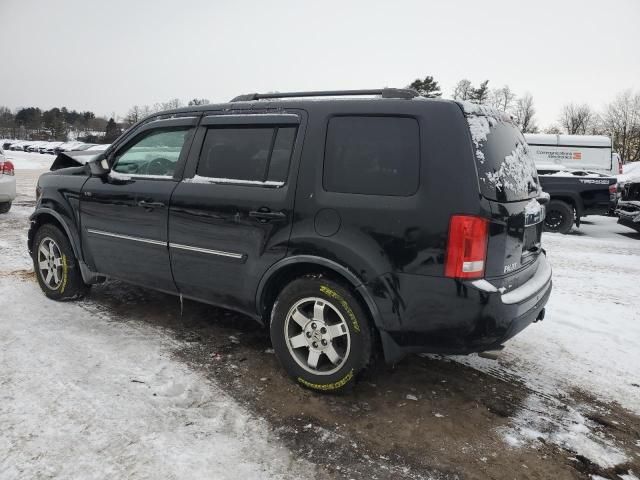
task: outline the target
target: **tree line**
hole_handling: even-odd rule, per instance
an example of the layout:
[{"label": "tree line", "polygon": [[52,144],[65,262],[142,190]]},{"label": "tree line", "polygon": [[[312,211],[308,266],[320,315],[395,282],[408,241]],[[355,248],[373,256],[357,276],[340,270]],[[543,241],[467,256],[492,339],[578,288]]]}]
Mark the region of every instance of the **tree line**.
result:
[{"label": "tree line", "polygon": [[[451,94],[452,99],[485,105],[510,114],[523,133],[541,133],[583,135],[608,135],[612,140],[614,150],[619,153],[625,162],[640,161],[640,93],[627,90],[620,93],[600,111],[586,104],[567,103],[561,107],[557,122],[542,129],[538,126],[533,97],[529,92],[519,96],[506,85],[493,89],[489,87],[489,80],[482,81],[476,88],[468,79],[462,79],[456,85]],[[417,90],[420,95],[429,98],[437,98],[442,96],[442,90],[432,76],[428,76],[423,79],[417,79],[408,86]]]},{"label": "tree line", "polygon": [[[93,111],[81,111],[71,110],[66,107],[56,107],[49,110],[43,110],[37,107],[26,107],[17,109],[13,111],[5,106],[0,106],[0,138],[59,141],[65,141],[73,139],[94,143],[111,143],[126,129],[138,121],[154,113],[184,106],[182,101],[176,98],[165,102],[155,104],[151,106],[133,106],[119,123],[114,119],[115,115],[110,118],[95,115]],[[202,98],[195,98],[186,103],[190,106],[195,105],[208,104],[209,100]]]},{"label": "tree line", "polygon": [[108,122],[106,118],[96,116],[92,111],[82,111],[70,110],[65,107],[55,107],[48,110],[42,110],[37,107],[26,107],[11,111],[8,107],[0,106],[0,137],[7,138],[66,141],[70,138],[92,138],[96,139],[103,136]]},{"label": "tree line", "polygon": [[[455,86],[450,96],[454,99],[488,106],[510,114],[523,133],[535,133],[598,134],[610,136],[615,150],[619,153],[625,162],[640,161],[640,93],[629,90],[619,93],[614,100],[599,111],[587,104],[568,103],[562,106],[556,123],[543,128],[538,125],[533,96],[527,92],[519,96],[507,85],[492,89],[487,79],[476,85],[467,79],[462,79]],[[178,97],[165,102],[161,102],[150,105],[133,105],[119,122],[112,118],[96,116],[93,112],[70,110],[65,107],[42,110],[36,107],[21,108],[13,112],[7,107],[0,106],[0,137],[40,140],[66,140],[73,138],[96,143],[111,143],[126,129],[146,117],[160,111],[188,106],[208,104],[210,100],[203,98],[193,98],[185,104]],[[437,98],[444,95],[433,75],[417,79],[407,86],[413,88],[422,96],[429,98]]]}]

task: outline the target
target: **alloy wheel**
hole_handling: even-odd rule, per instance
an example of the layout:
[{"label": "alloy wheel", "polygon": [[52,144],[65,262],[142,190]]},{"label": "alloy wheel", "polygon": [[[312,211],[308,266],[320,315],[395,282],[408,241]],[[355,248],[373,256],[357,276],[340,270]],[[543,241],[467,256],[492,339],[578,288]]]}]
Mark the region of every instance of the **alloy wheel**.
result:
[{"label": "alloy wheel", "polygon": [[351,341],[350,332],[346,320],[336,306],[324,299],[315,297],[308,297],[296,302],[288,312],[284,325],[287,346],[292,357],[301,368],[315,375],[330,375],[340,370],[348,359],[351,347]]},{"label": "alloy wheel", "polygon": [[44,284],[51,290],[57,290],[60,286],[63,280],[63,266],[61,250],[55,241],[49,237],[45,237],[41,241],[37,251],[38,259],[38,265],[39,273]]}]

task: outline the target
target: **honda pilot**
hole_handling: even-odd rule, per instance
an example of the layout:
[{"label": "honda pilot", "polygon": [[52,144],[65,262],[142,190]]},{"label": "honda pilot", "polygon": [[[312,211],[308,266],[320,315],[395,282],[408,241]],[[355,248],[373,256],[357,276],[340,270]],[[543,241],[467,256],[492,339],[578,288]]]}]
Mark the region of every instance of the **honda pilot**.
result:
[{"label": "honda pilot", "polygon": [[84,296],[92,285],[110,278],[242,312],[268,328],[275,353],[287,373],[303,386],[320,391],[336,391],[352,385],[379,346],[388,362],[395,362],[411,351],[460,354],[500,349],[505,341],[542,317],[551,291],[551,270],[541,245],[545,201],[527,144],[511,117],[489,108],[446,100],[421,98],[412,90],[376,90],[241,95],[225,104],[188,107],[155,114],[135,124],[104,152],[65,152],[39,180],[37,203],[27,240],[41,289],[50,299],[67,300]]}]

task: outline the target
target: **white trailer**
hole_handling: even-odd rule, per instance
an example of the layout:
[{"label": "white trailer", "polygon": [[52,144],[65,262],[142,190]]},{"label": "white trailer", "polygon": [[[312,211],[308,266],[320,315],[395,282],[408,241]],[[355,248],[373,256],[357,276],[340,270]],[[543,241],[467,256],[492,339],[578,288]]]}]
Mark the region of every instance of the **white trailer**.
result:
[{"label": "white trailer", "polygon": [[572,170],[588,170],[613,175],[619,174],[621,166],[617,154],[613,153],[611,140],[608,136],[592,135],[567,135],[545,134],[524,134],[525,138],[538,168],[547,166],[560,165]]}]

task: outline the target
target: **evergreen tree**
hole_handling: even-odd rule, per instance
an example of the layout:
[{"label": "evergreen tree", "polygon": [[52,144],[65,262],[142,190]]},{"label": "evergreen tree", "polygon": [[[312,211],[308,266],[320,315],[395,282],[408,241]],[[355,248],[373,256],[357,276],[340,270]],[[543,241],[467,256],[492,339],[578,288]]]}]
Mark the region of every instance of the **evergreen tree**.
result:
[{"label": "evergreen tree", "polygon": [[486,80],[480,84],[479,88],[473,90],[470,99],[473,103],[482,104],[486,104],[489,98],[489,93],[488,84],[489,80]]},{"label": "evergreen tree", "polygon": [[409,87],[417,91],[420,96],[428,98],[436,98],[442,95],[440,88],[437,81],[436,82],[432,76],[426,76],[423,80],[417,79],[410,84]]},{"label": "evergreen tree", "polygon": [[110,118],[106,126],[105,133],[105,138],[104,136],[105,143],[111,143],[117,139],[121,132],[113,118]]}]

